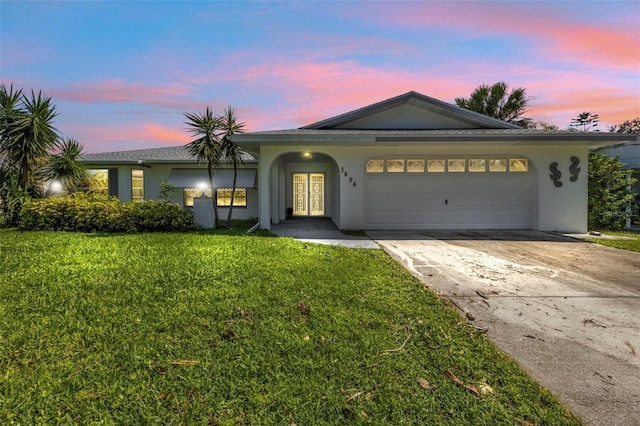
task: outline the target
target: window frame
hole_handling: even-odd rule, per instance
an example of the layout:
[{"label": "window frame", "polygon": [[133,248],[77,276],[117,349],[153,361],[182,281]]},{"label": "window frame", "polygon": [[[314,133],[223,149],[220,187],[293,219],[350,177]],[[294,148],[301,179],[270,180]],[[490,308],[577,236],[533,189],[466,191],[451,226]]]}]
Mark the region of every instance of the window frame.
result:
[{"label": "window frame", "polygon": [[[144,185],[144,169],[131,169],[131,199],[135,201],[144,201],[145,190]],[[140,196],[135,195],[136,190],[140,190],[142,195],[138,195]],[[138,187],[134,185],[139,179],[140,186]],[[138,172],[142,175],[138,177],[133,175]]]}]

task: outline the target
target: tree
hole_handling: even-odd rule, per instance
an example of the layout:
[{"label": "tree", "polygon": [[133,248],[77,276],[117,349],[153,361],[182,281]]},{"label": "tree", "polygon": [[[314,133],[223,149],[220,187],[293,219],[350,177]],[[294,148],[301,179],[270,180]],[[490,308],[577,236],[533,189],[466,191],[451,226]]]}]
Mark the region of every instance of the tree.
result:
[{"label": "tree", "polygon": [[87,179],[86,167],[79,161],[79,157],[82,155],[83,145],[73,138],[70,138],[56,143],[56,151],[50,155],[48,163],[43,172],[43,179],[51,181],[58,181],[62,184],[64,189],[72,192]]},{"label": "tree", "polygon": [[474,90],[468,99],[464,98],[456,98],[455,101],[458,106],[526,128],[531,125],[531,119],[522,117],[531,98],[526,96],[526,90],[523,88],[516,88],[508,92],[508,83],[501,81],[490,86],[486,85],[482,85]]},{"label": "tree", "polygon": [[633,216],[637,207],[634,192],[630,189],[636,179],[628,178],[628,172],[623,168],[623,164],[615,158],[602,154],[591,152],[589,156],[588,175],[588,220],[590,229],[604,229],[617,230],[623,228],[627,219]]},{"label": "tree", "polygon": [[640,117],[637,117],[631,120],[628,120],[621,124],[609,127],[609,132],[624,133],[631,133],[640,134]]},{"label": "tree", "polygon": [[572,119],[569,125],[570,128],[575,130],[584,132],[592,130],[594,131],[600,131],[598,130],[593,130],[598,125],[599,119],[599,115],[590,113],[585,111],[586,112],[579,113],[577,117]]},{"label": "tree", "polygon": [[222,153],[226,161],[232,165],[234,173],[230,204],[227,219],[227,226],[230,226],[236,190],[237,176],[237,171],[240,164],[244,164],[242,158],[242,153],[238,145],[232,141],[231,136],[236,133],[243,133],[245,126],[244,122],[238,123],[234,108],[229,105],[225,110],[223,115],[220,119],[220,130],[223,132],[221,140]]},{"label": "tree", "polygon": [[50,97],[44,97],[39,91],[37,95],[32,91],[30,96],[23,94],[21,90],[14,92],[12,85],[8,90],[3,84],[0,88],[0,150],[0,160],[4,166],[16,174],[18,184],[23,191],[33,196],[39,196],[41,192],[39,173],[47,161],[49,151],[55,146],[58,137],[57,132],[51,123],[57,114]]},{"label": "tree", "polygon": [[540,130],[545,130],[552,131],[559,130],[558,126],[553,124],[542,121],[538,121],[531,123],[530,128]]},{"label": "tree", "polygon": [[222,147],[220,141],[219,129],[221,125],[220,117],[214,115],[210,107],[208,105],[203,113],[185,113],[186,123],[190,132],[196,139],[190,142],[186,145],[188,152],[192,155],[196,157],[199,162],[206,161],[209,180],[209,184],[212,190],[212,200],[214,212],[214,229],[219,229],[220,225],[216,196],[213,183],[213,172],[219,170],[221,167]]}]

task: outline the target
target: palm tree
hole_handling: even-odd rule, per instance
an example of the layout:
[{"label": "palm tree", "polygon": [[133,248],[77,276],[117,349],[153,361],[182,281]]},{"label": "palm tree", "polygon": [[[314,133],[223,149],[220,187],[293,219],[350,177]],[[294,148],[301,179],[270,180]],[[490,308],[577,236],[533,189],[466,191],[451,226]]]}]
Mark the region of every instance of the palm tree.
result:
[{"label": "palm tree", "polygon": [[199,162],[206,161],[210,187],[212,190],[212,200],[214,212],[214,230],[220,227],[216,198],[216,194],[213,183],[213,172],[219,170],[221,166],[222,148],[219,134],[221,123],[220,117],[214,115],[210,107],[207,106],[204,113],[185,113],[186,123],[190,132],[196,139],[188,143],[186,147],[189,153],[197,158]]},{"label": "palm tree", "polygon": [[221,144],[222,152],[226,161],[230,163],[233,167],[234,172],[233,181],[230,204],[227,219],[227,226],[230,226],[232,215],[234,199],[236,190],[237,176],[237,171],[240,164],[244,164],[239,146],[231,140],[232,135],[236,133],[243,133],[245,126],[244,122],[238,123],[235,111],[233,107],[229,106],[225,109],[224,114],[220,119],[220,130],[223,132],[221,140]]},{"label": "palm tree", "polygon": [[512,89],[508,94],[508,83],[501,81],[490,86],[482,85],[475,89],[468,99],[464,98],[456,98],[455,101],[458,106],[526,128],[531,125],[531,119],[522,117],[529,102],[530,98],[526,96],[526,90],[523,88],[518,88]]},{"label": "palm tree", "polygon": [[49,151],[54,147],[58,137],[57,132],[51,123],[57,115],[50,97],[43,97],[40,91],[37,95],[32,91],[30,98],[20,92],[14,92],[12,86],[8,91],[3,85],[0,89],[0,110],[2,115],[0,119],[1,126],[0,157],[3,163],[17,174],[18,184],[24,191],[32,195],[41,195],[39,172],[46,163]]},{"label": "palm tree", "polygon": [[56,143],[57,152],[50,155],[48,163],[43,172],[43,179],[51,181],[59,181],[62,185],[64,189],[74,192],[78,186],[87,179],[86,167],[79,160],[84,148],[83,145],[73,138],[69,138]]}]

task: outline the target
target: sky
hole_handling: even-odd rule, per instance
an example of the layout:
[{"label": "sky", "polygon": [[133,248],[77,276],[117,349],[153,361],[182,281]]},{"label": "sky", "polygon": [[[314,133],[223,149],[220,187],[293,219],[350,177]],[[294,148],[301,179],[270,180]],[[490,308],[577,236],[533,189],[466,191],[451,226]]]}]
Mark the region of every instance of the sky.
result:
[{"label": "sky", "polygon": [[640,116],[640,0],[619,1],[263,1],[0,1],[0,83],[50,96],[58,113],[54,124],[62,137],[78,139],[88,153],[182,145],[192,140],[186,128],[184,113],[203,112],[208,105],[219,115],[230,104],[249,131],[296,128],[411,91],[452,103],[456,97],[468,97],[478,85],[506,81],[511,88],[523,87],[531,98],[526,116],[564,128],[583,110],[600,115],[600,129]]}]

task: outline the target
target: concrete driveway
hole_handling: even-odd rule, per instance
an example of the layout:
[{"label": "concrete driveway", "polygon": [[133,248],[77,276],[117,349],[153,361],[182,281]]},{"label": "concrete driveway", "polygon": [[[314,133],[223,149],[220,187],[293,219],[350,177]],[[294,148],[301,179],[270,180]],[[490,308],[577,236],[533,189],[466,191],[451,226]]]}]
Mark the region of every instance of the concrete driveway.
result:
[{"label": "concrete driveway", "polygon": [[382,248],[431,288],[454,303],[474,326],[485,330],[498,347],[518,361],[538,383],[552,391],[577,415],[590,425],[640,425],[640,254],[600,246],[561,236],[531,231],[375,231],[368,233]]}]

